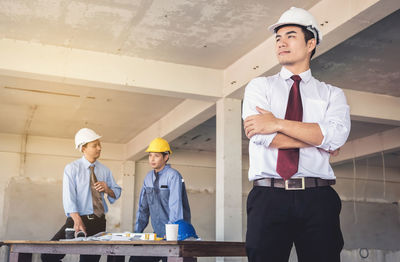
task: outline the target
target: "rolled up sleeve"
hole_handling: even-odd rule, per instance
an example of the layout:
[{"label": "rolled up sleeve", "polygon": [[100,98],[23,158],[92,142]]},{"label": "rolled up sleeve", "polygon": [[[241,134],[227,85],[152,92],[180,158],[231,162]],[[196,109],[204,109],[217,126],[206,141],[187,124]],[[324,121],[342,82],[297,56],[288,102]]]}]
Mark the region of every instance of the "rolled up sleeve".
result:
[{"label": "rolled up sleeve", "polygon": [[110,171],[107,177],[107,184],[110,189],[114,192],[115,196],[115,198],[111,197],[112,196],[107,195],[107,199],[108,199],[110,204],[112,204],[121,196],[121,192],[122,190],[120,186],[118,186],[113,177],[111,173]]},{"label": "rolled up sleeve", "polygon": [[[267,86],[268,84],[266,78],[260,78],[256,78],[250,81],[245,90],[244,98],[242,108],[242,119],[244,120],[250,116],[259,114],[256,108],[257,106],[261,108],[266,110],[271,111],[271,107],[268,94],[267,93]],[[262,134],[257,134],[251,137],[250,142],[259,145],[263,145],[268,148],[270,144],[275,137],[277,133],[273,133],[268,135]]]},{"label": "rolled up sleeve", "polygon": [[333,151],[343,146],[347,139],[349,135],[351,126],[350,113],[350,108],[347,103],[346,98],[342,90],[336,88],[332,94],[329,103],[324,119],[318,123],[324,138],[322,142],[318,147],[323,149],[327,151]]}]

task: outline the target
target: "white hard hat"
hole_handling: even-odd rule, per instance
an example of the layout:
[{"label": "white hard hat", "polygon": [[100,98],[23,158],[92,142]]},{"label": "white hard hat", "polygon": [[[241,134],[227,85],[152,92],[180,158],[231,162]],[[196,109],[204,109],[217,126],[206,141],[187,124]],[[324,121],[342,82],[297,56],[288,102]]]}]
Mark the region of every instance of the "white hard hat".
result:
[{"label": "white hard hat", "polygon": [[81,152],[82,150],[82,146],[88,143],[96,140],[102,137],[96,133],[91,129],[87,128],[82,128],[76,133],[75,138],[75,145],[77,150],[78,148]]},{"label": "white hard hat", "polygon": [[303,26],[314,34],[314,36],[317,41],[317,46],[322,40],[322,34],[320,30],[317,22],[313,16],[307,11],[301,8],[291,7],[291,8],[283,13],[280,18],[278,22],[272,25],[268,28],[270,31],[275,32],[275,29],[280,26],[290,24],[295,24]]}]

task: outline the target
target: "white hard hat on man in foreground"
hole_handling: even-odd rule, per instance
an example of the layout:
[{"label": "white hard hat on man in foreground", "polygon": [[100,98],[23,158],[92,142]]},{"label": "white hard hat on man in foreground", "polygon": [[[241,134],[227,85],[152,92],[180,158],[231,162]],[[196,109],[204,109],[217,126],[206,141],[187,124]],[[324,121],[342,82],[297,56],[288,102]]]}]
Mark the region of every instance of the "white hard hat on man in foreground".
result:
[{"label": "white hard hat on man in foreground", "polygon": [[91,129],[87,128],[82,128],[76,133],[75,138],[75,143],[76,149],[80,149],[78,150],[82,152],[82,146],[83,146],[88,143],[96,140],[100,138],[101,138],[101,136]]},{"label": "white hard hat on man in foreground", "polygon": [[307,11],[301,8],[292,7],[283,13],[277,23],[270,25],[268,29],[274,33],[276,33],[276,29],[284,25],[292,25],[290,24],[304,26],[305,28],[313,33],[315,38],[317,41],[317,46],[322,40],[322,34],[320,30],[317,22],[315,18]]}]

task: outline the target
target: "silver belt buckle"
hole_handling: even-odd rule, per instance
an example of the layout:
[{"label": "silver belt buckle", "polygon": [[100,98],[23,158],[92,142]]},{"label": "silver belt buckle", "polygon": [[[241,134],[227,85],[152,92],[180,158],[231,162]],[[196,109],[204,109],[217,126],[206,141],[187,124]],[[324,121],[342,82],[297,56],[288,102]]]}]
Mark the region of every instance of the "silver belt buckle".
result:
[{"label": "silver belt buckle", "polygon": [[94,215],[87,215],[87,219],[89,220],[93,220],[94,219]]},{"label": "silver belt buckle", "polygon": [[297,178],[293,178],[286,180],[285,181],[285,190],[305,190],[305,179],[304,177],[301,177]]}]

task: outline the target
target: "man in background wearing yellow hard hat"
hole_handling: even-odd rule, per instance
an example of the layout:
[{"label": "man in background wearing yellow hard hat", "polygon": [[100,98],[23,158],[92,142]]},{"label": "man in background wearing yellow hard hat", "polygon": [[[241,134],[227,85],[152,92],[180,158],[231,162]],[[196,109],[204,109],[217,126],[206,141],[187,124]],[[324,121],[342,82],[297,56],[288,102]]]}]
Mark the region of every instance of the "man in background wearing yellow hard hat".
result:
[{"label": "man in background wearing yellow hard hat", "polygon": [[282,15],[278,22],[269,28],[275,35],[275,52],[282,68],[278,74],[272,76],[253,79],[246,88],[243,104],[244,129],[249,140],[249,179],[254,185],[248,196],[247,205],[247,226],[246,245],[247,255],[250,262],[287,262],[294,243],[299,262],[338,262],[343,245],[339,216],[341,208],[341,200],[331,185],[335,184],[335,177],[329,162],[330,154],[336,154],[338,149],[345,143],[350,131],[350,121],[349,108],[344,94],[341,89],[319,81],[311,75],[310,62],[316,47],[322,41],[322,34],[314,17],[304,9],[292,7]]},{"label": "man in background wearing yellow hard hat", "polygon": [[[171,224],[179,220],[183,220],[190,223],[191,217],[189,203],[183,178],[179,172],[173,168],[167,163],[172,152],[167,141],[161,138],[155,138],[150,144],[146,151],[148,153],[149,163],[152,169],[145,177],[140,195],[135,227],[135,232],[142,233],[148,224],[150,216],[152,226],[154,231],[158,237],[164,237],[165,233],[165,224]],[[156,257],[131,257],[130,262],[144,261],[148,262],[161,260],[166,261],[166,258]]]},{"label": "man in background wearing yellow hard hat", "polygon": [[[106,231],[106,222],[105,215],[108,210],[104,197],[106,193],[109,203],[113,204],[121,195],[121,189],[116,183],[110,170],[96,159],[100,158],[101,149],[100,136],[92,130],[88,128],[82,128],[75,134],[75,141],[76,149],[83,153],[83,157],[69,164],[64,168],[63,187],[63,203],[64,209],[67,219],[65,223],[51,240],[66,239],[65,228],[72,228],[77,232],[83,231],[85,235],[90,236],[100,232]],[[66,255],[58,254],[42,254],[41,258],[43,262],[50,262],[60,261]],[[80,262],[98,262],[101,256],[97,255],[80,255]]]}]

